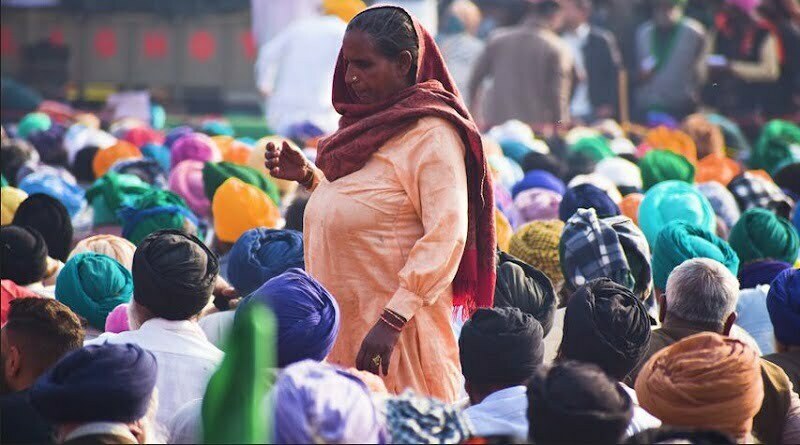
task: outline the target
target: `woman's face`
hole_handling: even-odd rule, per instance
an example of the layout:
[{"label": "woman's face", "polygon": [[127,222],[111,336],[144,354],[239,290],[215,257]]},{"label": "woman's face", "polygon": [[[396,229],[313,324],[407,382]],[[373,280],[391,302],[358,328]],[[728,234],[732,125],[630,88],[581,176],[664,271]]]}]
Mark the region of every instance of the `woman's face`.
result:
[{"label": "woman's face", "polygon": [[412,65],[411,54],[407,51],[403,51],[394,59],[387,58],[378,50],[369,34],[356,30],[346,32],[343,42],[342,51],[346,67],[345,82],[359,103],[365,104],[378,103],[390,97],[401,90],[410,86],[409,75]]}]

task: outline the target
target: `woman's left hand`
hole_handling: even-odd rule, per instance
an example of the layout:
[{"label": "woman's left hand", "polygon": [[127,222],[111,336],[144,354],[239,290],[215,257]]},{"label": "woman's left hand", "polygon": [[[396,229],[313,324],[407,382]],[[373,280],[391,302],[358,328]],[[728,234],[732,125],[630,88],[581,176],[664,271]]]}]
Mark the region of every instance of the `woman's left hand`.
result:
[{"label": "woman's left hand", "polygon": [[377,375],[388,375],[389,364],[392,353],[400,335],[400,331],[393,328],[385,322],[379,320],[368,333],[364,339],[356,359],[356,367],[358,370],[367,371]]}]

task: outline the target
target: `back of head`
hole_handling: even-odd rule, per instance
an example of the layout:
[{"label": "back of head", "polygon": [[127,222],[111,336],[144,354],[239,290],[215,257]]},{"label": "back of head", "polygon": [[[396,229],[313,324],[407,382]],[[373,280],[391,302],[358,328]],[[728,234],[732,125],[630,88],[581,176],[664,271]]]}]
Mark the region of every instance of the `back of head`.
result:
[{"label": "back of head", "polygon": [[524,384],[534,371],[543,361],[544,348],[542,327],[536,319],[516,308],[494,308],[492,309],[478,309],[464,325],[459,340],[460,360],[464,377],[469,385],[514,386]]},{"label": "back of head", "polygon": [[674,269],[667,280],[666,293],[666,307],[667,317],[673,316],[685,321],[709,324],[721,327],[729,315],[735,311],[739,293],[739,282],[735,275],[719,262],[705,258],[696,258],[686,261]]},{"label": "back of head", "polygon": [[561,6],[558,0],[528,0],[529,5],[528,9],[528,13],[534,16],[550,19],[561,11]]},{"label": "back of head", "polygon": [[616,443],[620,441],[633,415],[633,405],[631,399],[617,383],[609,379],[603,371],[593,365],[570,362],[563,362],[550,367],[540,367],[528,383],[528,405],[529,439],[536,443]]},{"label": "back of head", "polygon": [[552,327],[557,303],[554,288],[549,278],[542,272],[509,254],[501,251],[498,255],[498,264],[496,274],[496,283],[494,301],[494,307],[513,307],[533,316],[543,327],[543,336],[547,335]]},{"label": "back of head", "polygon": [[419,53],[419,42],[413,21],[410,15],[402,9],[397,7],[374,7],[361,12],[350,21],[347,28],[348,32],[355,30],[366,33],[372,38],[377,50],[386,57],[393,60],[403,51],[407,51],[411,54],[412,68],[409,73],[412,78],[416,76]]},{"label": "back of head", "polygon": [[68,257],[73,235],[73,228],[70,216],[65,206],[56,199],[46,194],[37,193],[30,196],[21,203],[14,216],[13,224],[21,226],[29,226],[39,231],[44,238],[48,248],[49,256],[63,262]]},{"label": "back of head", "polygon": [[209,301],[218,275],[219,267],[218,260],[211,250],[197,238],[178,230],[161,230],[148,235],[139,245],[134,255],[132,270],[134,285],[134,301],[149,310],[156,317],[172,320],[185,320],[197,315]]},{"label": "back of head", "polygon": [[565,313],[563,338],[559,351],[559,360],[573,360],[595,364],[605,371],[611,378],[621,381],[639,364],[648,348],[651,332],[649,318],[645,307],[630,290],[608,279],[603,278],[592,281],[581,287],[570,299]]},{"label": "back of head", "polygon": [[2,245],[2,266],[1,271],[3,279],[10,279],[19,285],[24,286],[41,281],[45,275],[47,267],[48,250],[44,238],[37,230],[26,227],[12,225],[0,227],[0,241]]}]

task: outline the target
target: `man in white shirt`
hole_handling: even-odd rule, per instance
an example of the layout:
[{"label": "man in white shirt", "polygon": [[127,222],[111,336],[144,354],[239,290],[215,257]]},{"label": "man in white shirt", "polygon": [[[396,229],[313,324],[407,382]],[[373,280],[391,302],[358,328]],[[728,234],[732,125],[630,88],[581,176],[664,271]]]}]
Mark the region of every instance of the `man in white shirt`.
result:
[{"label": "man in white shirt", "polygon": [[525,440],[528,434],[526,383],[537,367],[542,364],[544,350],[542,325],[531,315],[524,313],[518,308],[479,309],[464,325],[459,339],[460,359],[465,380],[465,388],[472,405],[463,411],[471,423],[473,434],[478,437],[492,437],[511,438]]},{"label": "man in white shirt", "polygon": [[132,270],[134,285],[134,295],[129,307],[129,319],[132,330],[118,334],[106,333],[86,344],[135,344],[149,351],[156,357],[158,364],[157,388],[159,395],[157,423],[163,431],[179,408],[189,401],[203,397],[209,379],[223,359],[223,353],[209,342],[196,321],[198,315],[210,300],[218,274],[218,259],[198,238],[177,230],[162,230],[149,235],[138,247],[134,256]]}]

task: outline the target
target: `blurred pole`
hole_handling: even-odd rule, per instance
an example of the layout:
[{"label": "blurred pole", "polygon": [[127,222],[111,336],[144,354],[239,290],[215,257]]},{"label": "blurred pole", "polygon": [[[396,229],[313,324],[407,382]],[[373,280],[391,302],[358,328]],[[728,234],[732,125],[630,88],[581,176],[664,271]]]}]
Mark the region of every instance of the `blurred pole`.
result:
[{"label": "blurred pole", "polygon": [[624,69],[618,70],[618,72],[619,112],[620,123],[624,126],[630,122],[630,109],[628,89],[628,80],[627,73]]}]

